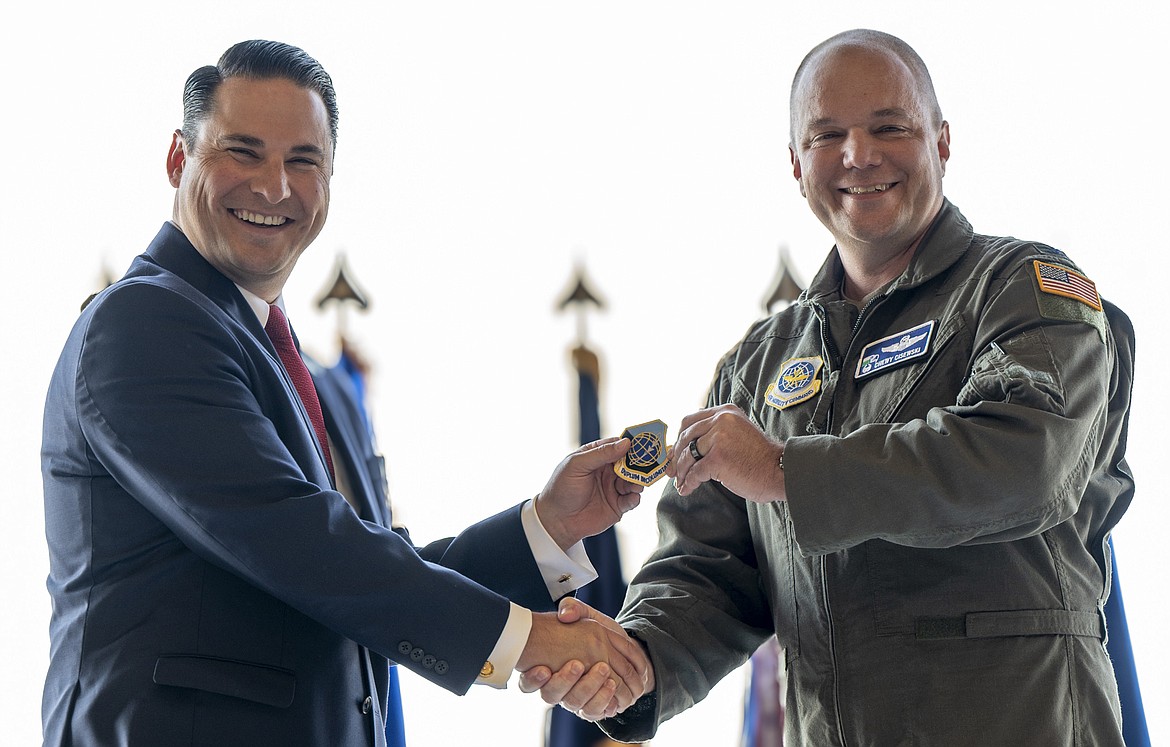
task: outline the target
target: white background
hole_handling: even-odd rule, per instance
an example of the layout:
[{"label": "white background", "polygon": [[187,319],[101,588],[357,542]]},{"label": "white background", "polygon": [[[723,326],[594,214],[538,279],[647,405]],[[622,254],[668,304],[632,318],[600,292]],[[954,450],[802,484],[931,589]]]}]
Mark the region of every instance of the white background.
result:
[{"label": "white background", "polygon": [[[832,242],[798,195],[786,154],[788,83],[806,49],[839,30],[865,26],[896,33],[917,48],[930,66],[953,137],[945,190],[980,231],[1043,240],[1061,247],[1133,318],[1140,340],[1129,458],[1139,484],[1136,500],[1114,535],[1153,742],[1170,740],[1162,540],[1168,465],[1158,426],[1164,412],[1166,245],[1165,13],[1157,3],[1054,4],[929,2],[804,4],[749,2],[439,2],[342,3],[23,4],[0,25],[6,75],[0,121],[0,236],[6,269],[0,336],[8,406],[0,441],[9,482],[0,504],[0,562],[5,604],[0,619],[0,720],[7,744],[37,744],[49,614],[38,451],[43,396],[51,368],[81,301],[143,249],[171,211],[164,162],[187,74],[242,38],[272,38],[300,45],[331,70],[342,111],[332,216],[285,290],[290,316],[306,346],[327,362],[336,358],[335,313],[320,313],[314,303],[341,251],[374,304],[367,314],[349,314],[349,334],[376,366],[370,394],[397,509],[418,540],[440,537],[535,493],[575,440],[575,380],[567,358],[577,330],[572,315],[554,311],[579,260],[608,307],[588,320],[589,341],[603,354],[603,428],[608,434],[655,417],[676,424],[701,403],[716,360],[760,313],[783,244],[807,282]],[[462,700],[406,674],[407,735],[413,747],[460,744],[539,746],[543,705],[533,696],[477,689]],[[662,727],[657,745],[734,745],[738,736],[744,676],[737,671],[701,704]],[[629,574],[654,544],[657,485],[619,527]]]}]

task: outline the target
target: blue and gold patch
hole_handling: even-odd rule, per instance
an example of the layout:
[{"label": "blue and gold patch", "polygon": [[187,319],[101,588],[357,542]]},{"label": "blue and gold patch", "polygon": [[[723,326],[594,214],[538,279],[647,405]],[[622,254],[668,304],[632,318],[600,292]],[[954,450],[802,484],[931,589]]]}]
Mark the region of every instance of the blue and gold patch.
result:
[{"label": "blue and gold patch", "polygon": [[614,470],[617,475],[628,482],[648,486],[660,479],[666,473],[668,448],[666,441],[667,426],[660,420],[655,420],[643,424],[626,428],[621,437],[631,439],[632,443],[623,460],[615,463]]},{"label": "blue and gold patch", "polygon": [[932,320],[915,327],[886,337],[870,343],[862,350],[855,376],[856,380],[869,377],[924,356],[928,353],[936,320]]},{"label": "blue and gold patch", "polygon": [[818,393],[821,387],[820,371],[823,366],[823,359],[819,356],[791,359],[783,364],[775,382],[769,385],[765,395],[766,404],[777,409],[782,410],[810,399]]}]

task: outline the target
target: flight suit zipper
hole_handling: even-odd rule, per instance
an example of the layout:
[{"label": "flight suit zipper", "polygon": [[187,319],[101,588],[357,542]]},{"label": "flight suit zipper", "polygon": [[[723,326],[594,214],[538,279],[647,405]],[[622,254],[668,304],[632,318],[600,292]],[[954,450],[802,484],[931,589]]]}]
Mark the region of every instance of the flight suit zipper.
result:
[{"label": "flight suit zipper", "polygon": [[[835,635],[835,624],[830,600],[827,562],[829,555],[821,555],[819,564],[820,568],[822,601],[827,627],[828,650],[833,678],[833,702],[834,718],[841,747],[848,747],[841,711],[840,677],[836,652]],[[838,380],[843,373],[843,358],[828,329],[827,315],[820,304],[813,304],[813,310],[819,322],[822,347],[831,358],[833,370],[838,370]],[[864,304],[852,326],[849,341],[849,346],[851,350],[857,335],[868,313],[885,294],[874,297]],[[825,413],[825,422],[821,433],[833,433],[832,419],[834,408],[831,402]],[[836,400],[837,386],[832,393],[832,400]]]}]

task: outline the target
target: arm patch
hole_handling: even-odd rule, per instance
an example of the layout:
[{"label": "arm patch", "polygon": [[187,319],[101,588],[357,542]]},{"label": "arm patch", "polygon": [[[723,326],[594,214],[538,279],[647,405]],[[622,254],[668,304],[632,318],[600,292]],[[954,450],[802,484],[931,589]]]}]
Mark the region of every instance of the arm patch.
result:
[{"label": "arm patch", "polygon": [[1034,259],[1035,288],[1039,310],[1043,317],[1056,320],[1085,322],[1096,328],[1103,343],[1106,339],[1106,322],[1100,297],[1093,282],[1085,276],[1062,266]]}]

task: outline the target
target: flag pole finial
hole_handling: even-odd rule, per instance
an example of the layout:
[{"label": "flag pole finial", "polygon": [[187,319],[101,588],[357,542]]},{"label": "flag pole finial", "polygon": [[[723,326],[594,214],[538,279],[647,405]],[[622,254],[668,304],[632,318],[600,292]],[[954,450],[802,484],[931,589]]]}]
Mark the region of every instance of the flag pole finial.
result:
[{"label": "flag pole finial", "polygon": [[576,310],[577,323],[577,339],[578,345],[583,347],[586,339],[586,315],[588,307],[593,306],[600,310],[605,309],[605,303],[598,295],[591,290],[587,282],[583,264],[578,262],[571,277],[568,290],[562,296],[557,306],[560,312],[571,306]]},{"label": "flag pole finial", "polygon": [[774,312],[776,306],[782,304],[781,308],[797,300],[805,288],[797,278],[792,269],[792,263],[787,246],[783,244],[779,247],[779,257],[777,269],[768,293],[762,301],[764,311],[769,314]]},{"label": "flag pole finial", "polygon": [[352,278],[352,273],[349,269],[343,252],[338,252],[333,281],[322,291],[317,300],[318,309],[324,309],[327,304],[334,301],[338,310],[337,328],[339,337],[344,345],[346,330],[346,321],[345,314],[347,305],[353,304],[362,310],[368,309],[370,304],[366,295]]}]

